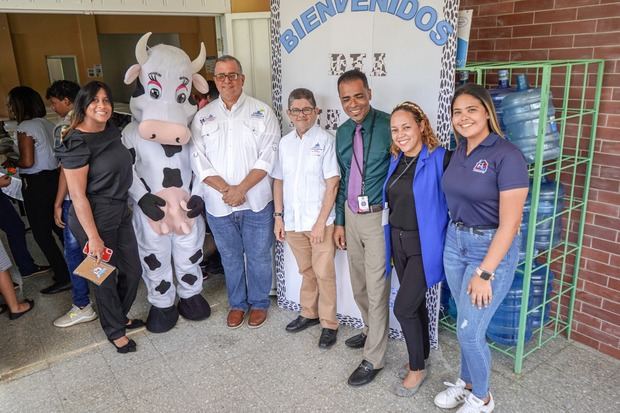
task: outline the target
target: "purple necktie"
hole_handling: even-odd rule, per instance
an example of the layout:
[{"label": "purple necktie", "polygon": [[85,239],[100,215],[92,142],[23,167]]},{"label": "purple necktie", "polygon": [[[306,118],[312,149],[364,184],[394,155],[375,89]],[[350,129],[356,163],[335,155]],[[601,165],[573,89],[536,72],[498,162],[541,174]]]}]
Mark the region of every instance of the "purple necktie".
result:
[{"label": "purple necktie", "polygon": [[351,160],[350,171],[348,182],[348,204],[351,210],[356,213],[358,212],[358,196],[362,194],[362,175],[364,166],[363,163],[363,142],[361,128],[362,130],[362,124],[357,124],[353,138],[353,152]]}]

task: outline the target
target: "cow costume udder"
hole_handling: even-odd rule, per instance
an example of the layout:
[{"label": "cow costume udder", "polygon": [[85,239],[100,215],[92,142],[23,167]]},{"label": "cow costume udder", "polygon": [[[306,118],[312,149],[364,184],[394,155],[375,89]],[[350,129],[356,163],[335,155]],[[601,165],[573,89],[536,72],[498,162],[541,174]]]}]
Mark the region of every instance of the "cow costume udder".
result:
[{"label": "cow costume udder", "polygon": [[[134,204],[133,223],[138,241],[144,278],[148,291],[148,300],[152,304],[147,321],[147,330],[158,333],[168,331],[176,324],[179,314],[189,320],[201,320],[209,317],[211,311],[208,303],[202,296],[202,276],[199,264],[202,259],[202,248],[205,232],[205,223],[200,215],[205,206],[200,195],[192,195],[192,187],[198,190],[201,186],[192,182],[194,178],[190,163],[190,131],[187,127],[198,109],[191,96],[192,82],[197,90],[203,93],[208,92],[208,83],[198,72],[204,64],[206,53],[202,42],[199,56],[193,61],[179,48],[161,44],[147,49],[147,41],[152,33],[147,33],[137,43],[135,52],[138,63],[130,67],[125,74],[125,84],[137,83],[129,103],[134,120],[123,130],[123,143],[128,147],[134,158],[134,180],[129,192]],[[180,298],[177,309],[175,302],[177,292]],[[177,280],[175,289],[172,264]]]}]

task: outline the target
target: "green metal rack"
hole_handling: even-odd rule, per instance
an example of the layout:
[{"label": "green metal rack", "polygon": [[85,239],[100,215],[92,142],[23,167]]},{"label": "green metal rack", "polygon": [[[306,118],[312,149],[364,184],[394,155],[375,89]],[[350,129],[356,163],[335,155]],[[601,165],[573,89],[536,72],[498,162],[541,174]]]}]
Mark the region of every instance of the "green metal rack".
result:
[{"label": "green metal rack", "polygon": [[[514,359],[514,373],[521,373],[524,359],[562,334],[570,339],[572,321],[578,279],[589,190],[604,69],[604,60],[581,60],[473,63],[458,71],[469,71],[469,80],[490,87],[496,87],[498,70],[508,69],[512,85],[518,74],[526,74],[532,87],[541,88],[541,103],[535,161],[529,168],[529,174],[533,181],[525,257],[519,265],[523,270],[523,286],[517,345],[506,346],[488,340],[492,348]],[[556,109],[555,117],[560,137],[561,155],[555,160],[543,161],[544,138],[549,121],[547,113],[550,94]],[[548,283],[544,282],[543,304],[528,308],[532,272],[544,269],[546,281],[554,271],[553,291],[548,291]],[[543,176],[555,183],[555,196],[552,216],[538,220],[539,196]],[[547,248],[535,250],[535,242],[537,227],[551,224],[551,234]],[[526,325],[528,317],[540,317],[539,328],[533,331],[532,338],[526,342]],[[440,320],[441,325],[456,332],[455,320],[445,313]],[[563,224],[563,230],[559,242],[554,242],[554,228],[559,219]],[[557,210],[560,182],[564,185],[563,210]],[[548,303],[551,309],[548,319],[545,323],[545,314]]]}]

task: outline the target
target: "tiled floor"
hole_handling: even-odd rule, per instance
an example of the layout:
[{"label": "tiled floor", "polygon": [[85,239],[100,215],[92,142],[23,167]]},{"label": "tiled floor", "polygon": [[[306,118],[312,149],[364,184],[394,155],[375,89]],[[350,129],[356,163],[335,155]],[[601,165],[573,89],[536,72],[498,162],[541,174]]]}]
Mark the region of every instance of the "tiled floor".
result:
[{"label": "tiled floor", "polygon": [[[13,322],[5,316],[0,316],[0,412],[249,412],[313,412],[317,411],[432,412],[439,411],[432,403],[434,395],[443,388],[442,381],[453,381],[457,375],[458,357],[457,343],[452,333],[442,331],[440,337],[441,348],[431,354],[432,364],[427,381],[413,398],[405,399],[394,396],[389,392],[390,385],[397,380],[395,372],[406,360],[405,343],[390,340],[385,368],[373,383],[358,389],[347,386],[346,379],[361,360],[361,350],[350,350],[344,344],[343,340],[357,332],[347,327],[341,328],[335,348],[324,351],[317,346],[320,329],[315,327],[297,334],[286,333],[283,326],[297,315],[272,305],[267,323],[261,328],[229,330],[225,327],[226,294],[222,276],[215,277],[206,283],[205,294],[213,309],[211,318],[202,322],[189,322],[181,319],[173,331],[158,335],[141,330],[131,334],[138,344],[138,352],[127,355],[118,355],[103,334],[98,321],[63,329],[53,328],[52,321],[70,307],[70,293],[64,293],[50,297],[39,295],[38,290],[49,283],[49,274],[25,281],[24,295],[37,301],[33,312]],[[494,352],[492,386],[497,412],[620,412],[620,362],[583,346],[560,338],[525,360],[524,374],[518,376],[513,373],[511,359]],[[142,286],[131,315],[144,318],[148,310]]]}]

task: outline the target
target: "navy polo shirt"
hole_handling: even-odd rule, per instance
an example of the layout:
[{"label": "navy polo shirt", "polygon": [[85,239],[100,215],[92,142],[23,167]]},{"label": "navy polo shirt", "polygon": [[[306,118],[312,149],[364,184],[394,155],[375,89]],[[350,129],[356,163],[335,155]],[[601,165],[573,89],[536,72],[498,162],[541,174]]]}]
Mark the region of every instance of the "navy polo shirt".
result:
[{"label": "navy polo shirt", "polygon": [[447,202],[451,220],[457,222],[462,222],[467,226],[499,226],[499,192],[517,188],[528,188],[529,182],[527,167],[527,163],[521,151],[513,144],[494,133],[490,133],[468,156],[466,152],[467,148],[466,142],[462,141],[457,147],[442,178],[442,186]]}]

